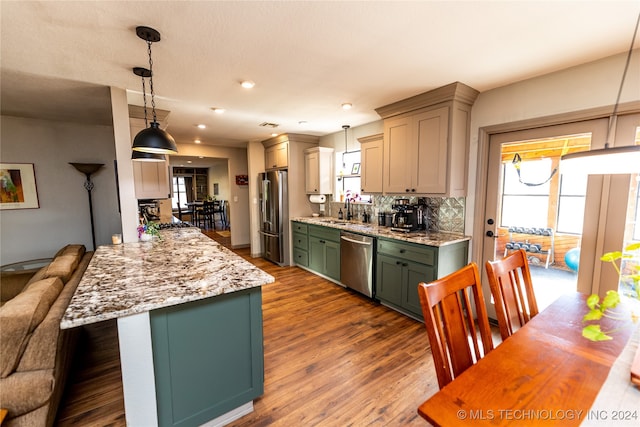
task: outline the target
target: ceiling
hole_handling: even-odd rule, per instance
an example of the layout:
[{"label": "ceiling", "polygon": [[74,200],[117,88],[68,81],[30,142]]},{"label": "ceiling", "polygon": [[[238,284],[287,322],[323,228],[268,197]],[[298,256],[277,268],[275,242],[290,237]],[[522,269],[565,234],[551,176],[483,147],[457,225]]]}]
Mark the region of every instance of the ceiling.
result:
[{"label": "ceiling", "polygon": [[[202,144],[244,148],[247,142],[268,139],[272,132],[304,133],[319,136],[342,131],[342,124],[356,126],[379,120],[375,108],[457,81],[483,91],[627,51],[640,8],[639,1],[384,1],[4,1],[0,2],[1,26],[1,114],[111,125],[108,86],[126,89],[129,104],[143,106],[141,80],[130,71],[136,66],[148,67],[147,44],[135,35],[135,26],[150,26],[161,32],[162,40],[152,46],[156,108],[170,111],[167,129],[179,143],[192,143],[198,137]],[[238,85],[243,78],[255,81],[255,87],[249,91]],[[279,124],[276,130],[258,126],[264,122]],[[225,114],[213,114],[212,106],[226,109]],[[345,101],[353,104],[351,111],[340,108]],[[203,131],[195,127],[201,123],[208,126]]]}]

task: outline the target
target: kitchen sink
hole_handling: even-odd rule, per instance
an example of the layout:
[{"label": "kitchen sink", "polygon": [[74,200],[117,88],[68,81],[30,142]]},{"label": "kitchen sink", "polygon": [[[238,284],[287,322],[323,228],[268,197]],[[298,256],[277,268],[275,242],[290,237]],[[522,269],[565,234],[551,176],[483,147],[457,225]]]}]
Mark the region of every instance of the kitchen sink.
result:
[{"label": "kitchen sink", "polygon": [[341,225],[347,225],[348,223],[344,221],[335,220],[331,220],[327,219],[328,220],[322,220],[319,222],[323,223]]}]

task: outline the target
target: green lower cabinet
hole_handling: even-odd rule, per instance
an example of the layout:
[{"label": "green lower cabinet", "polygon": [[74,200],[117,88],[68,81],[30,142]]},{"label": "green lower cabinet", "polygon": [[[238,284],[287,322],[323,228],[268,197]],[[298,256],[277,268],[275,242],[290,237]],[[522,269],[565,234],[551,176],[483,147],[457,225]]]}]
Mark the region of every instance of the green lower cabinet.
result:
[{"label": "green lower cabinet", "polygon": [[377,244],[376,279],[376,298],[386,305],[418,319],[423,319],[422,311],[418,295],[418,283],[423,282],[428,283],[467,265],[467,258],[468,242],[466,241],[440,247],[435,247],[401,242],[397,240],[379,238]]},{"label": "green lower cabinet", "polygon": [[340,230],[311,225],[307,227],[309,232],[308,239],[309,257],[308,268],[320,274],[337,281],[340,281]]},{"label": "green lower cabinet", "polygon": [[418,293],[418,285],[421,281],[427,283],[435,280],[435,271],[434,267],[411,262],[406,262],[403,266],[403,272],[404,278],[402,306],[420,318],[422,318],[422,311]]},{"label": "green lower cabinet", "polygon": [[222,295],[202,300],[152,311],[150,316],[159,426],[198,426],[252,401],[264,393],[264,369],[261,294],[259,287]]},{"label": "green lower cabinet", "polygon": [[402,269],[402,260],[382,254],[378,254],[377,259],[376,286],[376,297],[385,301],[399,306],[402,302],[402,282],[403,278]]},{"label": "green lower cabinet", "polygon": [[309,236],[309,260],[308,267],[313,270],[321,274],[336,280],[340,281],[340,243],[313,236]]},{"label": "green lower cabinet", "polygon": [[433,267],[386,255],[380,254],[377,259],[377,266],[376,297],[381,300],[390,304],[395,308],[406,311],[415,316],[422,318],[421,308],[417,290],[417,284],[421,282],[428,282],[434,280],[435,275]]}]

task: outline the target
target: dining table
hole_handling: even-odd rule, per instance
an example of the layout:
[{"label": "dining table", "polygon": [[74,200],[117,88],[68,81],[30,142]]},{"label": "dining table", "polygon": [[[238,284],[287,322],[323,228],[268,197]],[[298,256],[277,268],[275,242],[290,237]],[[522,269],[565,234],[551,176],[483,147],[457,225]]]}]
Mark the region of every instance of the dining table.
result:
[{"label": "dining table", "polygon": [[631,365],[638,348],[640,329],[631,316],[640,314],[638,305],[623,302],[609,312],[613,318],[605,317],[599,322],[603,331],[612,331],[610,341],[590,341],[582,336],[583,317],[589,310],[586,304],[587,295],[577,292],[563,295],[494,349],[419,406],[418,414],[435,426],[640,426],[640,389],[631,382]]}]

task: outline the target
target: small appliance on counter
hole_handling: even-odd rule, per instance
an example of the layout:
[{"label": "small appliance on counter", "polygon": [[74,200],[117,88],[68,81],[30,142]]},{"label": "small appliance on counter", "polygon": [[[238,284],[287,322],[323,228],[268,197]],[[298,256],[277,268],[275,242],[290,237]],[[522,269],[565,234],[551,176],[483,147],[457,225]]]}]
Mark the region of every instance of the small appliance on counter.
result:
[{"label": "small appliance on counter", "polygon": [[[391,228],[392,231],[403,232],[407,233],[421,229],[423,222],[419,216],[422,215],[423,210],[421,206],[417,205],[411,205],[403,202],[391,205],[395,212]],[[408,199],[397,199],[403,201]]]},{"label": "small appliance on counter", "polygon": [[147,221],[153,221],[160,222],[160,207],[158,201],[154,199],[138,199],[138,205],[139,213],[141,217],[145,217]]}]

